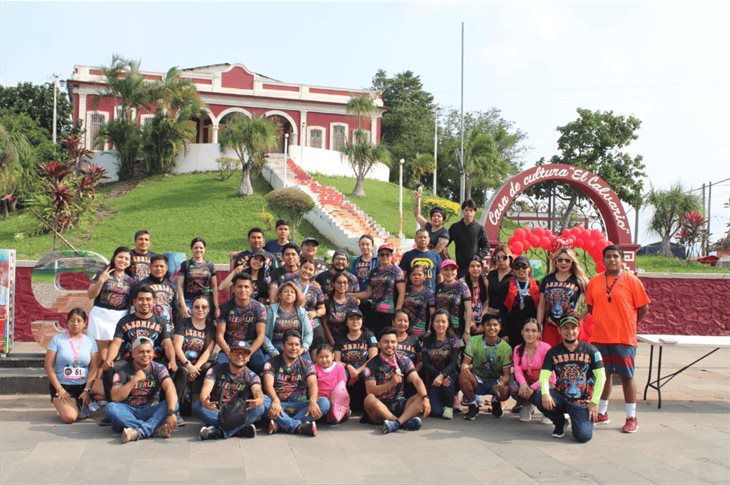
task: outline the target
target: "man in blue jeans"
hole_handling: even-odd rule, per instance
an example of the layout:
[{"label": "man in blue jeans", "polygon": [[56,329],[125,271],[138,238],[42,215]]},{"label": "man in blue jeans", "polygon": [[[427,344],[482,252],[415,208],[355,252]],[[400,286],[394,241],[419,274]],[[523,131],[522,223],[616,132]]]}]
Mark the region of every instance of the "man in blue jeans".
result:
[{"label": "man in blue jeans", "polygon": [[[168,438],[177,427],[175,415],[178,407],[177,394],[173,383],[165,366],[152,360],[154,354],[153,341],[146,336],[138,336],[132,344],[132,361],[125,362],[113,374],[111,394],[112,401],[106,406],[105,416],[111,423],[113,431],[122,432],[121,439],[122,444],[153,436]],[[160,390],[165,392],[165,401],[159,401]]]},{"label": "man in blue jeans", "polygon": [[268,415],[270,422],[268,429],[268,435],[281,431],[288,433],[296,433],[309,436],[316,436],[317,430],[316,421],[329,412],[330,404],[327,398],[318,396],[317,378],[313,365],[310,360],[301,358],[303,351],[301,344],[301,335],[294,328],[284,331],[282,353],[265,363],[262,376],[264,391],[271,400]]},{"label": "man in blue jeans", "polygon": [[[206,374],[200,393],[200,400],[193,403],[193,413],[206,425],[200,429],[200,440],[228,438],[234,436],[254,438],[256,434],[255,422],[263,415],[271,401],[263,394],[259,377],[245,366],[251,355],[251,345],[244,341],[237,341],[230,344],[229,362],[212,367]],[[246,405],[230,415],[225,412],[227,406],[232,406],[236,400],[242,400]],[[226,415],[221,419],[222,412]]]},{"label": "man in blue jeans", "polygon": [[[566,315],[559,321],[559,329],[563,342],[549,350],[545,357],[540,374],[540,391],[533,394],[531,401],[544,415],[552,421],[555,427],[552,436],[556,438],[563,438],[567,424],[564,414],[567,413],[570,417],[572,425],[572,433],[576,440],[583,443],[592,439],[593,425],[597,417],[599,400],[605,383],[605,372],[601,355],[595,346],[578,340],[580,321],[571,315]],[[554,371],[556,376],[555,388],[551,390],[549,386],[550,377]]]}]

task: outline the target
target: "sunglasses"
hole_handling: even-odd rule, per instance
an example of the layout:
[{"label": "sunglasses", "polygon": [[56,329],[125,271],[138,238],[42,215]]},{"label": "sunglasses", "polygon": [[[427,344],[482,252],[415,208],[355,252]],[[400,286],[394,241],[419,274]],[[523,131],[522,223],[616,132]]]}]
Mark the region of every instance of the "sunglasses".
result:
[{"label": "sunglasses", "polygon": [[493,259],[495,261],[505,261],[509,259],[509,257],[507,256],[501,255],[503,256],[494,256]]},{"label": "sunglasses", "polygon": [[198,310],[204,310],[209,308],[209,306],[207,305],[193,305],[193,307],[191,308]]},{"label": "sunglasses", "polygon": [[572,263],[572,260],[568,258],[560,258],[556,259],[557,263]]},{"label": "sunglasses", "polygon": [[528,268],[528,265],[523,264],[519,264],[514,267],[515,270],[523,270]]}]

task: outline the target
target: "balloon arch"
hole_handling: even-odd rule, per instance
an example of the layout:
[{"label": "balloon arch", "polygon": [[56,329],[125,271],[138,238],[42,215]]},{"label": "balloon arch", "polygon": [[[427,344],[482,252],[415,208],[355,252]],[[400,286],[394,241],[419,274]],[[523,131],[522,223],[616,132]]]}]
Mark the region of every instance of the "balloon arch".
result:
[{"label": "balloon arch", "polygon": [[532,187],[543,182],[555,181],[570,185],[587,197],[594,203],[604,222],[606,234],[598,230],[578,226],[564,230],[561,234],[554,234],[549,230],[538,227],[532,230],[528,227],[522,227],[515,230],[508,243],[514,254],[518,255],[532,248],[541,248],[551,251],[564,247],[580,248],[586,251],[594,260],[599,271],[603,270],[602,251],[608,244],[618,244],[624,251],[624,260],[631,270],[635,270],[637,245],[632,244],[630,226],[620,198],[606,182],[597,175],[579,167],[561,164],[549,164],[528,169],[508,179],[489,201],[485,224],[485,230],[493,248],[499,244],[499,232],[504,216],[520,194]]}]

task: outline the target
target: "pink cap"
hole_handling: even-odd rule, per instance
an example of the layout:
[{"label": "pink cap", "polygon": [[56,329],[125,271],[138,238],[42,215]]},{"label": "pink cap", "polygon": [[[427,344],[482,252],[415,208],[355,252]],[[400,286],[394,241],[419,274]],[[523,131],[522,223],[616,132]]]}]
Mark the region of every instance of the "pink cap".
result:
[{"label": "pink cap", "polygon": [[447,267],[452,266],[458,269],[458,265],[454,260],[450,259],[447,259],[443,261],[440,266],[440,269],[443,269]]}]

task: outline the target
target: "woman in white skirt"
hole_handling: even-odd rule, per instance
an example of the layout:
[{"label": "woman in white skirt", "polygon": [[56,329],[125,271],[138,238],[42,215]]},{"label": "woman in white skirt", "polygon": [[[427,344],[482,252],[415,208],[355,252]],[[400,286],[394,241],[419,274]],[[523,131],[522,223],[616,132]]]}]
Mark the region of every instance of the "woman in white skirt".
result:
[{"label": "woman in white skirt", "polygon": [[130,295],[134,280],[127,272],[131,261],[131,253],[128,247],[119,247],[115,251],[107,268],[93,278],[87,293],[89,298],[94,300],[94,305],[89,315],[88,336],[96,340],[98,349],[99,367],[106,360],[109,345],[112,340],[118,321],[128,313],[131,299]]}]

